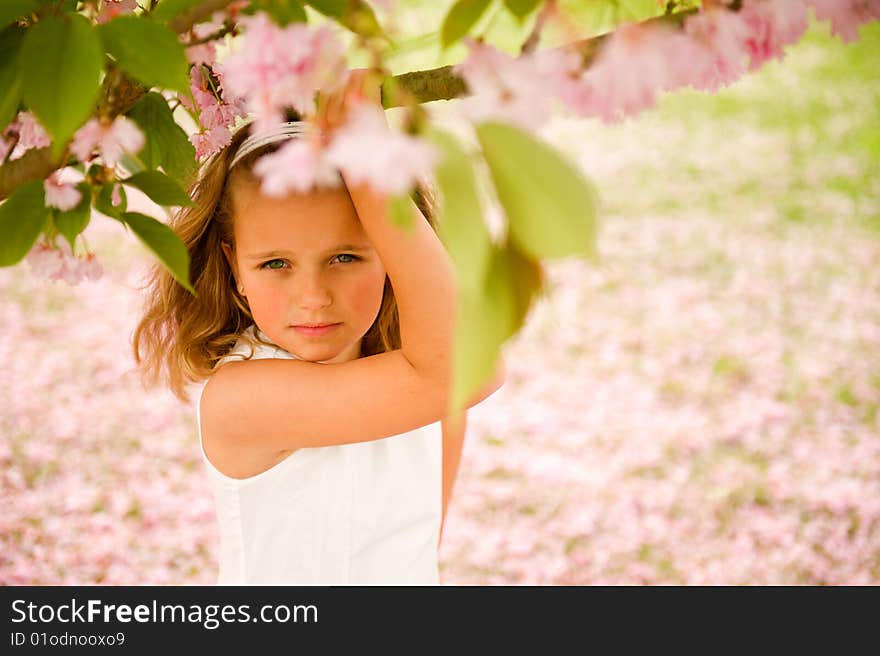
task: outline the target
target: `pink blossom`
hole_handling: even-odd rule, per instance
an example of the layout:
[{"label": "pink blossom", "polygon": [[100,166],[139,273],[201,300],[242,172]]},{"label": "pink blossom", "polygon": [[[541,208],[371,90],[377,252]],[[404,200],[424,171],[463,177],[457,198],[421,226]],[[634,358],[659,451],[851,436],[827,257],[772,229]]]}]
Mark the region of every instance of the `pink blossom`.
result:
[{"label": "pink blossom", "polygon": [[353,108],[346,122],[335,134],[326,151],[327,160],[341,170],[347,183],[359,184],[366,181],[373,189],[395,195],[403,193],[412,188],[419,179],[430,174],[438,156],[433,145],[420,138],[389,130],[382,108],[364,103]]},{"label": "pink blossom", "polygon": [[278,27],[262,12],[258,12],[252,17],[241,17],[245,29],[240,50],[227,57],[216,69],[224,79],[224,88],[231,96],[245,98],[248,111],[257,115],[255,129],[262,131],[281,121],[284,108],[292,107],[302,115],[313,115],[315,111],[315,91],[319,89],[332,90],[344,82],[346,70],[343,44],[327,23],[314,29],[303,23],[293,23],[283,28]]},{"label": "pink blossom", "polygon": [[551,94],[560,100],[563,106],[578,106],[585,88],[581,81],[583,70],[582,56],[578,51],[571,49],[554,48],[532,53],[532,63],[536,74],[550,90]]},{"label": "pink blossom", "polygon": [[12,147],[12,140],[5,137],[5,135],[0,135],[0,162],[5,161],[7,155]]},{"label": "pink blossom", "polygon": [[805,0],[812,8],[817,20],[824,21],[830,21],[832,33],[840,37],[843,42],[851,42],[858,39],[860,25],[871,20],[880,20],[880,0]]},{"label": "pink blossom", "polygon": [[280,197],[292,191],[304,193],[316,187],[338,187],[341,181],[338,172],[328,160],[317,141],[309,138],[293,138],[276,151],[260,158],[254,166],[254,173],[262,179],[261,191],[268,196]]},{"label": "pink blossom", "polygon": [[133,13],[135,9],[139,7],[138,3],[134,0],[102,0],[102,6],[96,18],[97,24],[102,24],[120,15],[129,14]]},{"label": "pink blossom", "polygon": [[[539,75],[539,70],[531,54],[515,58],[489,44],[467,37],[463,40],[470,50],[467,58],[452,69],[464,79],[472,95],[459,101],[462,111],[473,122],[495,119],[515,124],[524,129],[535,131],[549,119],[549,98],[543,91],[546,80]],[[540,61],[544,69],[550,69],[553,62],[547,54]]]},{"label": "pink blossom", "polygon": [[179,95],[182,104],[191,111],[201,111],[202,108],[214,105],[218,103],[217,98],[209,87],[209,83],[201,65],[195,65],[190,68],[190,90],[196,104],[195,108],[185,93]]},{"label": "pink blossom", "polygon": [[[201,65],[191,67],[190,72],[190,87],[198,107],[207,106],[218,102],[210,83],[208,74]],[[217,73],[212,69],[216,78]]]},{"label": "pink blossom", "polygon": [[597,115],[607,122],[616,122],[656,105],[658,91],[681,86],[689,77],[687,69],[698,54],[697,46],[671,28],[652,26],[632,23],[622,25],[608,37],[592,66],[587,69],[581,78],[582,92],[571,97],[569,107],[580,115]]},{"label": "pink blossom", "polygon": [[231,133],[227,126],[218,125],[205,132],[197,133],[189,136],[189,139],[196,149],[196,154],[199,159],[205,158],[217,152],[227,145],[231,142]]},{"label": "pink blossom", "polygon": [[121,192],[121,184],[118,183],[113,186],[111,194],[111,203],[114,207],[120,205],[122,201]]},{"label": "pink blossom", "polygon": [[216,44],[212,42],[208,42],[187,47],[185,51],[186,56],[189,63],[198,66],[199,64],[212,65],[216,62]]},{"label": "pink blossom", "polygon": [[81,272],[85,279],[95,281],[101,278],[103,274],[103,268],[101,264],[97,259],[95,253],[89,252],[81,261],[80,268]]},{"label": "pink blossom", "polygon": [[218,126],[222,126],[227,127],[233,124],[236,116],[243,116],[239,108],[231,104],[214,102],[214,104],[203,106],[199,116],[199,122],[205,130],[210,130]]},{"label": "pink blossom", "polygon": [[713,61],[701,44],[682,31],[661,27],[654,30],[657,42],[656,46],[656,56],[662,60],[666,66],[665,77],[660,88],[666,91],[670,91],[687,86],[702,83],[713,68]]},{"label": "pink blossom", "polygon": [[[192,46],[186,48],[186,55],[189,62],[197,66],[203,63],[209,66],[213,65],[216,60],[216,45],[214,41],[209,42]],[[223,17],[222,12],[216,12],[212,18],[216,17],[220,19],[194,25],[191,31],[191,37],[182,40],[185,42],[202,39],[220,30],[223,25]]]},{"label": "pink blossom", "polygon": [[115,166],[124,152],[138,153],[144,145],[145,139],[143,134],[135,122],[124,116],[117,116],[111,125],[107,125],[94,118],[90,119],[87,123],[76,132],[70,146],[71,151],[83,164],[89,160],[96,146],[104,163],[108,167]]},{"label": "pink blossom", "polygon": [[19,146],[24,150],[32,148],[40,148],[48,146],[51,142],[51,138],[38,120],[31,112],[26,111],[18,113],[19,129]]},{"label": "pink blossom", "polygon": [[16,117],[3,131],[3,135],[0,139],[0,161],[5,158],[13,142],[12,136],[18,135],[17,144],[9,156],[10,160],[19,159],[28,149],[45,147],[51,144],[51,138],[33,114],[27,110],[18,113]]},{"label": "pink blossom", "polygon": [[739,13],[750,31],[746,41],[746,47],[750,57],[749,71],[753,71],[758,69],[771,59],[783,59],[785,46],[797,42],[807,30],[809,23],[806,7],[801,0],[744,0]]},{"label": "pink blossom", "polygon": [[82,194],[73,184],[63,183],[59,180],[59,172],[57,169],[44,180],[45,200],[46,207],[54,207],[64,211],[70,210],[78,205],[82,198]]},{"label": "pink blossom", "polygon": [[57,240],[57,244],[54,248],[42,240],[38,241],[25,258],[34,273],[39,276],[52,280],[63,280],[70,285],[75,286],[84,279],[93,280],[99,279],[102,274],[102,268],[94,253],[89,253],[83,258],[75,257],[67,240],[62,238]]},{"label": "pink blossom", "polygon": [[685,19],[685,33],[705,48],[707,52],[699,57],[706,60],[709,65],[703,70],[704,76],[696,76],[692,83],[695,89],[716,93],[721,87],[726,86],[737,80],[745,73],[748,54],[746,47],[749,30],[739,13],[730,11],[721,7],[711,7]]}]

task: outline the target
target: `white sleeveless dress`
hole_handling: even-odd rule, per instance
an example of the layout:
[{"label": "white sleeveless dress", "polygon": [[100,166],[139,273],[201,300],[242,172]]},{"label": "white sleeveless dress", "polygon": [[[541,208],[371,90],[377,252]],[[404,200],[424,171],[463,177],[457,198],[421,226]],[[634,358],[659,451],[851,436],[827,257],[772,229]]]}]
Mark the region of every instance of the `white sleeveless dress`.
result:
[{"label": "white sleeveless dress", "polygon": [[[200,449],[214,496],[221,540],[218,585],[344,585],[439,584],[437,547],[442,511],[442,431],[440,421],[404,433],[377,440],[324,447],[299,449],[266,471],[244,479],[231,478],[218,470],[206,456],[201,437],[200,401],[205,382],[197,394],[196,409]],[[256,345],[252,358],[300,359],[280,347]],[[246,358],[251,348],[240,340],[221,362]],[[247,331],[270,341],[254,324]],[[291,429],[295,430],[295,418],[291,418]]]}]

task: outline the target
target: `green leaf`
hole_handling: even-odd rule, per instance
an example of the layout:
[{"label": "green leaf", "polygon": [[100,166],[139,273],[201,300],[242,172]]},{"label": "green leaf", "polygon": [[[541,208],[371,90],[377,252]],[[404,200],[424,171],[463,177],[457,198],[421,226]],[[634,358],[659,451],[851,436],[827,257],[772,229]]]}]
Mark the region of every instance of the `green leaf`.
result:
[{"label": "green leaf", "polygon": [[514,335],[523,324],[529,308],[543,286],[543,272],[539,263],[519,252],[513,244],[508,243],[501,247],[491,246],[488,270],[483,286],[478,290],[462,289],[456,313],[453,364],[453,385],[447,414],[452,415],[463,409],[467,401],[493,377],[497,369],[498,356],[505,341]]},{"label": "green leaf", "polygon": [[186,133],[175,121],[171,110],[165,98],[157,92],[149,92],[142,97],[128,113],[128,117],[134,120],[140,126],[146,137],[145,145],[139,154],[140,159],[147,169],[154,169],[162,166],[166,173],[183,187],[188,188],[192,177],[197,169],[195,150]]},{"label": "green leaf", "polygon": [[282,27],[294,22],[307,22],[307,15],[301,3],[296,0],[251,0],[248,6],[240,12],[249,16],[259,11],[265,11],[271,18],[273,22]]},{"label": "green leaf", "polygon": [[9,124],[16,115],[21,98],[23,80],[21,68],[17,60],[25,32],[25,30],[16,26],[11,26],[0,32],[0,129]]},{"label": "green leaf", "polygon": [[595,211],[598,198],[596,191],[579,170],[554,149],[517,127],[496,121],[487,121],[476,125],[476,132],[498,196],[508,219],[509,238],[522,252],[535,259],[581,256],[597,259],[596,246]]},{"label": "green leaf", "polygon": [[664,14],[664,8],[655,0],[618,0],[618,5],[620,9],[618,16],[618,21],[642,21]]},{"label": "green leaf", "polygon": [[3,0],[0,3],[0,30],[23,16],[30,14],[30,12],[42,3],[37,0]]},{"label": "green leaf", "polygon": [[460,285],[474,292],[482,288],[491,256],[491,238],[484,220],[471,159],[462,149],[454,137],[435,128],[430,128],[427,137],[441,150],[442,156],[435,169],[435,177],[443,200],[438,213],[438,233],[455,265]]},{"label": "green leaf", "polygon": [[441,30],[441,42],[444,49],[457,42],[471,30],[488,8],[493,0],[457,0],[445,17]]},{"label": "green leaf", "polygon": [[43,180],[22,183],[0,207],[0,266],[11,266],[21,261],[30,250],[49,219],[50,211],[45,205]]},{"label": "green leaf", "polygon": [[543,291],[544,275],[543,267],[539,261],[530,258],[519,250],[514,243],[508,241],[503,247],[496,252],[496,260],[494,264],[509,281],[509,291],[511,295],[510,313],[506,329],[502,332],[504,341],[513,336],[523,325],[529,310],[536,297]]},{"label": "green leaf", "polygon": [[537,5],[541,3],[542,0],[504,0],[504,3],[508,10],[512,14],[521,21],[533,11]]},{"label": "green leaf", "polygon": [[91,202],[91,187],[85,180],[75,185],[82,195],[82,199],[78,205],[70,210],[64,211],[56,210],[53,214],[53,220],[56,228],[67,240],[73,252],[75,239],[87,226],[90,220]]},{"label": "green leaf", "polygon": [[165,22],[198,6],[204,4],[204,0],[161,0],[153,10],[149,14],[152,20]]},{"label": "green leaf", "polygon": [[311,6],[316,10],[326,16],[339,20],[343,18],[349,4],[348,0],[306,0],[307,4]]},{"label": "green leaf", "polygon": [[506,263],[500,250],[493,247],[484,287],[475,292],[461,289],[456,314],[453,363],[453,384],[447,414],[452,415],[465,407],[467,401],[492,378],[496,370],[500,348],[509,333],[513,314],[513,296],[506,272]]},{"label": "green leaf", "polygon": [[379,36],[388,38],[382,29],[371,7],[363,0],[308,0],[307,4],[311,6],[320,13],[335,19],[341,24],[353,32],[365,36]]},{"label": "green leaf", "polygon": [[183,46],[176,34],[162,24],[133,15],[122,15],[99,26],[98,32],[108,53],[114,57],[122,69],[132,77],[149,87],[155,86],[186,92],[189,87],[189,66]]},{"label": "green leaf", "polygon": [[399,194],[391,197],[389,210],[391,222],[409,232],[413,230],[415,225],[413,212],[418,210],[409,194]]},{"label": "green leaf", "polygon": [[119,161],[125,169],[132,174],[136,174],[146,170],[146,167],[138,156],[125,152],[120,156]]},{"label": "green leaf", "polygon": [[185,245],[177,234],[167,225],[149,216],[135,212],[127,212],[122,214],[122,220],[131,227],[133,231],[146,247],[155,253],[160,261],[174,278],[186,289],[196,297],[196,293],[189,281],[190,257]]},{"label": "green leaf", "polygon": [[192,201],[186,192],[173,180],[163,173],[153,170],[147,170],[120,181],[121,183],[132,186],[141,190],[152,200],[157,204],[163,206],[180,206],[191,205]]},{"label": "green leaf", "polygon": [[71,13],[57,16],[47,16],[26,31],[19,58],[23,80],[23,99],[53,138],[51,153],[53,158],[58,158],[72,134],[84,123],[91,113],[100,90],[100,76],[102,68],[102,54],[101,43],[90,22],[82,15]]},{"label": "green leaf", "polygon": [[619,5],[615,3],[603,2],[573,3],[569,1],[565,7],[566,12],[571,12],[572,18],[582,29],[584,37],[590,37],[613,30],[618,23]]}]

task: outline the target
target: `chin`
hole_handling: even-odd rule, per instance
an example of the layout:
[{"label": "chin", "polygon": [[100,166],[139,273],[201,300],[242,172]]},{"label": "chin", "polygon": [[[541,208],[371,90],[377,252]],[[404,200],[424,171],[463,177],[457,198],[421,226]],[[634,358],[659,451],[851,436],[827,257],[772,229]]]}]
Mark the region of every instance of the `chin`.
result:
[{"label": "chin", "polygon": [[341,356],[341,352],[334,350],[328,350],[326,347],[305,345],[297,349],[288,351],[304,360],[312,362],[321,362],[334,361]]}]

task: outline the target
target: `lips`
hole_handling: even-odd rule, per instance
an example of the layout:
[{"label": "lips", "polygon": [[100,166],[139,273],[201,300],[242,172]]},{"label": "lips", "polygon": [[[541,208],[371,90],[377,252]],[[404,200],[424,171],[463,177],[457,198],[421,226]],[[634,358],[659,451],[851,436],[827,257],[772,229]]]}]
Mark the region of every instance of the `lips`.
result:
[{"label": "lips", "polygon": [[299,334],[308,337],[319,337],[330,334],[342,323],[337,323],[333,324],[310,324],[292,326]]}]

